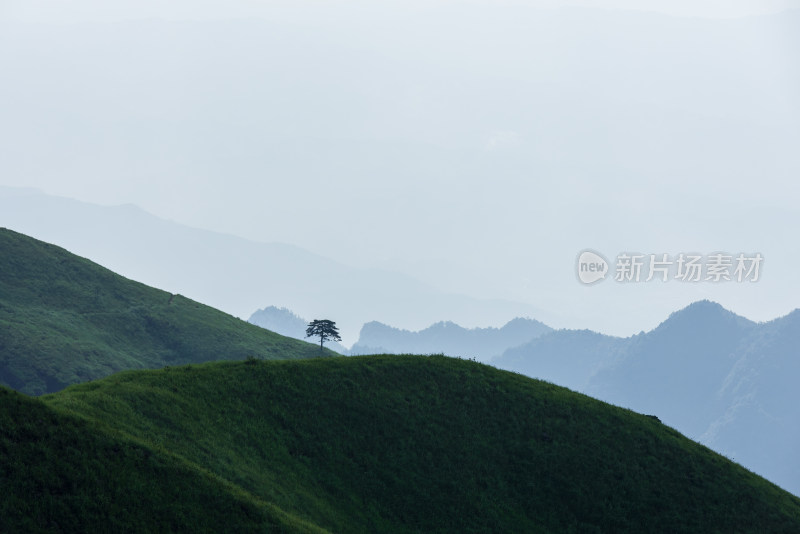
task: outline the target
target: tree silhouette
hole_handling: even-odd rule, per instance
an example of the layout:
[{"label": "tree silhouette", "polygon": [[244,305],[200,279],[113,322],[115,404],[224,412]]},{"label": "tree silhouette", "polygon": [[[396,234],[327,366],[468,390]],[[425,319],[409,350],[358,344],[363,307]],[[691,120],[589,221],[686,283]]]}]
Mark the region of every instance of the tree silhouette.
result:
[{"label": "tree silhouette", "polygon": [[311,337],[320,336],[320,351],[322,352],[324,342],[329,340],[340,341],[341,339],[335,322],[326,319],[324,320],[316,320],[316,319],[309,323],[306,332],[306,337]]}]

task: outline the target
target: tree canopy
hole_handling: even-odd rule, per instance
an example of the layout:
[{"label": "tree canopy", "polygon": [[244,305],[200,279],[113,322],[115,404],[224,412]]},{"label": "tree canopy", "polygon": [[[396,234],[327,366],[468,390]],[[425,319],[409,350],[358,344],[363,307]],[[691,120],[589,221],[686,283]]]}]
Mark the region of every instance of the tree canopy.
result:
[{"label": "tree canopy", "polygon": [[309,323],[306,332],[306,337],[320,337],[320,351],[322,351],[324,342],[329,340],[338,341],[342,341],[335,322],[327,319],[319,320],[315,319]]}]

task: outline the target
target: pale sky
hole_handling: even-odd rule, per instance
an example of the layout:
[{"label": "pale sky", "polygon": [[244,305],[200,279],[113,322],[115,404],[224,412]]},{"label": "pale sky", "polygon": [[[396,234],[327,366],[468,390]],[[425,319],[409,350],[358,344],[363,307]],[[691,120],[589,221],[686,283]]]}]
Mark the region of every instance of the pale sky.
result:
[{"label": "pale sky", "polygon": [[[0,185],[37,187],[48,193],[101,204],[136,204],[158,216],[259,241],[290,243],[345,263],[401,271],[449,292],[524,302],[549,311],[559,326],[584,327],[624,335],[651,328],[669,312],[700,298],[710,298],[752,319],[767,320],[798,307],[796,230],[800,227],[800,150],[800,14],[800,2],[475,2],[127,2],[3,1],[0,14]],[[756,284],[578,284],[574,270],[575,255],[588,247],[612,258],[619,253],[760,252],[765,257],[763,278]]]},{"label": "pale sky", "polygon": [[800,0],[680,0],[660,1],[626,0],[439,0],[421,2],[407,1],[381,1],[377,9],[370,7],[376,2],[356,1],[341,1],[334,2],[321,0],[300,2],[251,0],[233,0],[222,2],[217,0],[176,1],[166,2],[155,0],[125,1],[81,0],[66,2],[62,0],[5,0],[0,7],[0,15],[5,19],[38,22],[54,22],[105,21],[144,18],[158,18],[191,20],[248,17],[274,17],[278,12],[285,17],[287,13],[306,18],[314,16],[311,11],[332,6],[337,10],[358,10],[371,15],[387,7],[396,8],[401,5],[406,9],[427,9],[432,3],[454,8],[466,5],[481,5],[496,8],[515,5],[545,8],[578,7],[648,11],[678,16],[724,18],[775,13],[800,7]]}]

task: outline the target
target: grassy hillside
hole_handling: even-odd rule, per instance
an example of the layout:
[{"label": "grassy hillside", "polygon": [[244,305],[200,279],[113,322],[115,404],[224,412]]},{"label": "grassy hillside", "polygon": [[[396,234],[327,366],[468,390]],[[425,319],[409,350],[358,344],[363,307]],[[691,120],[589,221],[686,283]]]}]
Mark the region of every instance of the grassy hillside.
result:
[{"label": "grassy hillside", "polygon": [[299,358],[319,356],[319,348],[311,344],[277,335],[181,296],[175,295],[134,282],[64,250],[6,229],[0,229],[0,384],[34,395],[60,390],[67,385],[103,377],[123,369],[150,368],[226,359],[242,360],[249,356],[261,358]]},{"label": "grassy hillside", "polygon": [[[40,398],[55,420],[83,418],[85,427],[182,461],[211,480],[224,481],[254,500],[272,503],[288,514],[335,532],[800,532],[800,500],[649,417],[613,407],[566,389],[472,362],[442,357],[400,356],[367,356],[293,361],[223,362],[152,371],[129,371]],[[49,452],[47,436],[42,452],[30,459],[31,469],[50,471],[63,460],[57,450],[68,449],[70,438]],[[87,467],[113,473],[118,467],[104,467],[109,457],[98,453],[82,460]],[[2,450],[13,458],[20,443],[10,442]],[[28,510],[36,513],[39,500],[28,500]]]},{"label": "grassy hillside", "polygon": [[248,494],[239,488],[167,451],[122,435],[98,423],[58,412],[39,401],[0,386],[0,487],[4,488],[0,502],[0,532],[154,532],[321,532],[315,528]]}]

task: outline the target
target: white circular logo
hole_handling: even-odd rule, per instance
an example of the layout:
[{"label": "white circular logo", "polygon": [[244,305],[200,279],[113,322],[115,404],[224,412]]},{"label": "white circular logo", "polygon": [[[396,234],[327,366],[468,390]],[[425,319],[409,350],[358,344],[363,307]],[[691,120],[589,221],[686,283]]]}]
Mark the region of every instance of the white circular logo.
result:
[{"label": "white circular logo", "polygon": [[584,250],[578,255],[577,262],[577,275],[579,280],[584,284],[592,284],[604,279],[608,273],[609,267],[607,260],[600,254],[591,250]]}]

